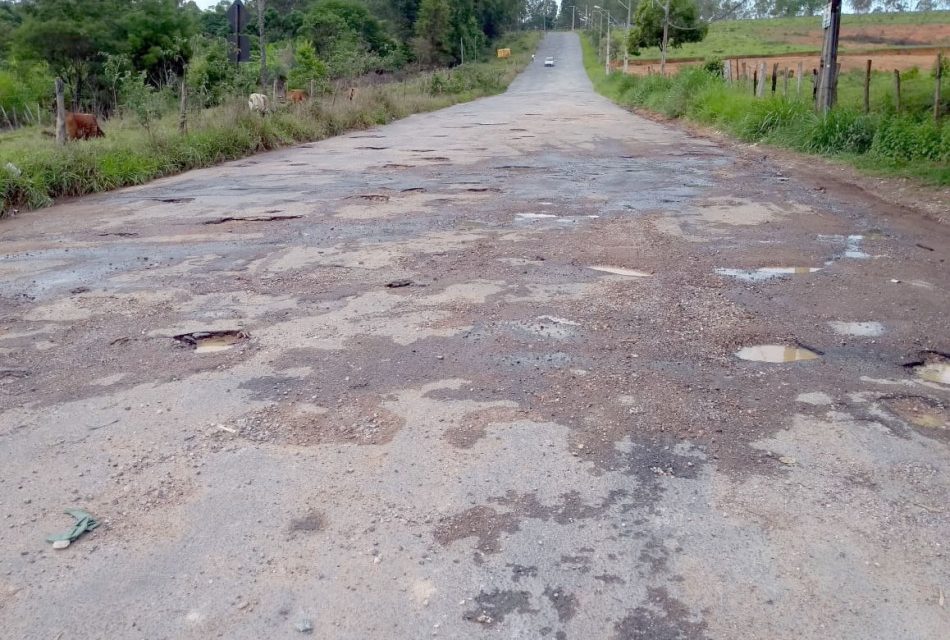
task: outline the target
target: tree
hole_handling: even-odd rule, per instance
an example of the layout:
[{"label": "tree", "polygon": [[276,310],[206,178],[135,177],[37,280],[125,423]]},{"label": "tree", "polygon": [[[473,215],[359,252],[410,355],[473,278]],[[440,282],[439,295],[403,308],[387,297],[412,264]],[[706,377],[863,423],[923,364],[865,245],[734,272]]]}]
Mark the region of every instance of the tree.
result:
[{"label": "tree", "polygon": [[561,0],[558,16],[556,24],[559,29],[570,29],[575,25],[577,4],[576,0]]},{"label": "tree", "polygon": [[46,60],[54,74],[62,76],[72,90],[73,107],[78,108],[86,80],[101,64],[105,54],[118,52],[115,19],[119,12],[118,6],[114,0],[35,0],[23,7],[24,21],[14,34],[15,48],[25,59]]},{"label": "tree", "polygon": [[309,90],[311,81],[315,82],[315,90],[323,90],[328,73],[327,65],[317,57],[315,49],[311,43],[305,41],[298,44],[295,50],[295,56],[294,65],[289,74],[289,88]]},{"label": "tree", "polygon": [[117,17],[117,30],[124,42],[117,43],[117,48],[129,56],[135,69],[145,73],[148,80],[154,86],[169,82],[173,78],[183,75],[185,66],[192,55],[190,40],[198,29],[190,13],[179,9],[177,0],[137,0]]},{"label": "tree", "polygon": [[414,42],[414,48],[417,56],[420,61],[427,64],[446,64],[452,60],[452,30],[450,8],[447,0],[422,0],[416,25],[416,38]]},{"label": "tree", "polygon": [[[698,42],[705,38],[708,31],[708,24],[700,20],[698,6],[695,0],[669,0],[669,13],[668,46],[674,48],[688,42]],[[661,47],[663,40],[665,9],[662,3],[643,2],[637,7],[628,42],[628,51],[634,55],[639,55],[640,48]]]}]

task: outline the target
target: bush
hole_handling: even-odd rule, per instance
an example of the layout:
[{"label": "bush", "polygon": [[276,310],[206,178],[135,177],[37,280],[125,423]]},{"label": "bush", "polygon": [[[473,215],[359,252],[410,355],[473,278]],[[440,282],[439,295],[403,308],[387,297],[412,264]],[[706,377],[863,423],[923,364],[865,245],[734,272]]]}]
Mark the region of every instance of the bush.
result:
[{"label": "bush", "polygon": [[922,122],[908,116],[895,116],[885,119],[879,126],[870,145],[870,152],[879,157],[893,160],[906,161],[921,159],[943,162],[950,160],[950,122],[944,121],[942,126],[928,120]]},{"label": "bush", "polygon": [[871,147],[875,134],[875,123],[872,117],[852,111],[843,109],[834,109],[825,116],[814,120],[814,124],[808,131],[802,147],[808,151],[825,154],[842,153],[852,153],[859,154],[866,153]]}]

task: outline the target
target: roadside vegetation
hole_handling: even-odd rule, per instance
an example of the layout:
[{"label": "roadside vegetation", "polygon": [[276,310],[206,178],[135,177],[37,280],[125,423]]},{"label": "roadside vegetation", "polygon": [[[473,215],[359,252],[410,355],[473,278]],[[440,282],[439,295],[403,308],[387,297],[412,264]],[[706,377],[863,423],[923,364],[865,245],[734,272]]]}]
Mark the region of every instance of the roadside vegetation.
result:
[{"label": "roadside vegetation", "polygon": [[[669,118],[683,118],[715,128],[746,142],[770,144],[824,156],[848,163],[870,173],[909,177],[931,185],[950,186],[950,117],[946,116],[935,122],[933,108],[936,68],[913,69],[902,74],[900,112],[896,108],[893,73],[872,72],[869,112],[863,112],[864,74],[859,71],[840,75],[837,105],[827,116],[817,114],[813,108],[811,77],[804,79],[801,97],[797,95],[795,81],[786,97],[780,78],[777,93],[755,98],[750,84],[736,83],[730,86],[723,78],[721,61],[714,59],[683,68],[674,75],[624,75],[618,71],[608,76],[590,38],[585,36],[583,42],[585,67],[597,91],[623,106],[648,110]],[[950,112],[950,91],[944,90],[941,113]],[[949,76],[945,59],[944,77]]]},{"label": "roadside vegetation", "polygon": [[[228,0],[207,11],[175,0],[0,0],[0,216],[13,210],[46,206],[58,197],[82,195],[130,185],[270,149],[319,139],[503,91],[535,51],[541,34],[523,31],[524,0],[495,0],[486,4],[468,0],[260,0],[265,27],[260,37],[255,1],[247,1],[249,61],[236,64],[229,58]],[[65,80],[67,109],[98,115],[106,138],[57,145],[54,136],[53,86],[56,76]],[[270,110],[264,115],[248,110],[248,95],[257,91],[270,97]],[[309,97],[298,104],[280,99],[292,90],[303,90]],[[496,48],[511,48],[511,58],[496,59]]]},{"label": "roadside vegetation", "polygon": [[[713,58],[766,56],[792,53],[821,52],[820,16],[815,15],[763,19],[719,20],[709,23],[708,33],[701,41],[684,43],[672,53],[674,58],[703,60]],[[950,47],[950,11],[928,11],[924,12],[848,14],[843,22],[840,51],[871,51],[878,49],[923,47]],[[637,60],[659,60],[662,55],[658,46],[643,47]]]}]

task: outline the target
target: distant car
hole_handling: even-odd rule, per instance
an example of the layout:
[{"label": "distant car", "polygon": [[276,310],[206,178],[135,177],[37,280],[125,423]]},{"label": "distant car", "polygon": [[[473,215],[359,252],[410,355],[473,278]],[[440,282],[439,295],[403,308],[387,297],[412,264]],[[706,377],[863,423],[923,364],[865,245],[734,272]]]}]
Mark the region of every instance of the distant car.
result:
[{"label": "distant car", "polygon": [[555,65],[555,59],[552,57],[546,57],[544,61],[544,66],[547,67],[554,67]]}]

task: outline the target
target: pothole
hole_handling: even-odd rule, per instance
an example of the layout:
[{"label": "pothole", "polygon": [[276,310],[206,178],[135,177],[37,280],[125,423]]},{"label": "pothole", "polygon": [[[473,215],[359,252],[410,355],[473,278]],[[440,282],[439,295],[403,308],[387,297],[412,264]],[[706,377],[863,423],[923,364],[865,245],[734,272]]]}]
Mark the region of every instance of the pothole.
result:
[{"label": "pothole", "polygon": [[883,324],[879,322],[849,322],[831,321],[828,324],[836,334],[841,335],[863,337],[875,337],[883,335],[885,329]]},{"label": "pothole", "polygon": [[222,330],[218,331],[196,332],[176,335],[172,338],[181,343],[192,347],[196,353],[214,353],[230,349],[249,338],[249,334],[242,330]]},{"label": "pothole", "polygon": [[362,194],[346,197],[347,200],[358,199],[366,201],[377,202],[387,202],[391,199],[389,195],[381,194]]},{"label": "pothole", "polygon": [[487,192],[496,193],[500,193],[502,189],[494,187],[471,187],[465,189],[465,191],[475,193],[489,193]]},{"label": "pothole", "polygon": [[233,222],[276,222],[302,218],[302,215],[297,215],[289,214],[287,215],[275,215],[253,216],[242,217],[234,216],[227,216],[210,220],[204,221],[203,225],[215,225]]},{"label": "pothole", "polygon": [[409,169],[414,168],[414,165],[403,164],[395,163],[388,163],[381,166],[382,169],[395,170]]},{"label": "pothole", "polygon": [[756,345],[745,347],[734,353],[737,357],[743,360],[772,363],[784,363],[814,360],[820,357],[818,353],[804,347],[781,345]]},{"label": "pothole", "polygon": [[642,271],[619,267],[600,265],[594,265],[589,267],[590,269],[601,272],[630,277],[650,277],[652,274]]},{"label": "pothole", "polygon": [[166,198],[149,198],[151,200],[163,203],[173,204],[188,203],[192,202],[196,199],[193,197],[168,197]]},{"label": "pothole", "polygon": [[355,148],[358,150],[372,150],[376,151],[385,150],[389,149],[389,147],[383,146],[360,146]]},{"label": "pothole", "polygon": [[746,282],[757,282],[780,278],[790,275],[810,274],[821,270],[821,268],[813,267],[766,267],[757,269],[749,270],[726,268],[718,268],[714,271],[719,275],[731,277]]},{"label": "pothole", "polygon": [[950,429],[950,409],[945,405],[930,398],[919,396],[894,396],[883,399],[885,406],[896,415],[905,421],[916,426],[931,429],[939,429],[946,430]]},{"label": "pothole", "polygon": [[941,352],[931,351],[926,351],[921,353],[921,359],[917,361],[905,364],[905,367],[913,369],[917,376],[924,381],[937,383],[945,385],[950,385],[950,355]]}]

